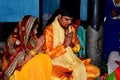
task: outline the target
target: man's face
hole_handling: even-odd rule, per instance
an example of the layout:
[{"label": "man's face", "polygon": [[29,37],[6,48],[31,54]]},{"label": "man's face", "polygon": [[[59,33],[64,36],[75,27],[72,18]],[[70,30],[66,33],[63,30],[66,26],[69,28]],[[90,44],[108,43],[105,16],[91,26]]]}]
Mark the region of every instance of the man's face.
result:
[{"label": "man's face", "polygon": [[58,15],[58,20],[60,24],[63,28],[67,28],[72,22],[73,18],[71,17]]}]

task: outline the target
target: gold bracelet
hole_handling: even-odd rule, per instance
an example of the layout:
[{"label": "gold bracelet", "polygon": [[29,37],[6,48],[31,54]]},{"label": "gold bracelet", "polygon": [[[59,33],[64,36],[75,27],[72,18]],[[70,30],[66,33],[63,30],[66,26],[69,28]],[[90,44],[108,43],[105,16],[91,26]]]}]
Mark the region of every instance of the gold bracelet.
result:
[{"label": "gold bracelet", "polygon": [[36,53],[34,50],[30,50],[29,53],[30,54],[34,56]]}]

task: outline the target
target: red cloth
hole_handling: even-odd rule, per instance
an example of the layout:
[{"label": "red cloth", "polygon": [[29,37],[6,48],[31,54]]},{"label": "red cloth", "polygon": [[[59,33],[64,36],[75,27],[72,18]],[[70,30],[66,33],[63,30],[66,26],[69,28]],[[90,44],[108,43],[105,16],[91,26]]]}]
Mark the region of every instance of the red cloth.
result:
[{"label": "red cloth", "polygon": [[118,67],[117,67],[115,71],[116,79],[116,80],[120,80],[120,66]]}]

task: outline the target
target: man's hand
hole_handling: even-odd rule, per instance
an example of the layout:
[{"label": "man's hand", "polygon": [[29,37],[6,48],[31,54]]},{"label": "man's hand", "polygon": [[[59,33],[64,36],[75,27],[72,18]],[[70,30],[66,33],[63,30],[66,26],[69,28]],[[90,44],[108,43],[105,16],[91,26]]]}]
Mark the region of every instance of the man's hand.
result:
[{"label": "man's hand", "polygon": [[73,32],[69,32],[71,33],[66,33],[65,35],[64,46],[66,47],[71,45],[72,44]]}]

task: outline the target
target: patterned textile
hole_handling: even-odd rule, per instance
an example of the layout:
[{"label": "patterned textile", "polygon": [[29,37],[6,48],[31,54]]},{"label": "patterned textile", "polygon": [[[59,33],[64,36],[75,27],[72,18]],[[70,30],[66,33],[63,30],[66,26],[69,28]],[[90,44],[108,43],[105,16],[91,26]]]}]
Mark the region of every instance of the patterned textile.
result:
[{"label": "patterned textile", "polygon": [[[33,16],[29,15],[26,16],[25,15],[16,27],[13,32],[9,37],[7,40],[6,45],[3,56],[2,63],[2,68],[4,72],[4,75],[6,79],[11,75],[16,67],[17,67],[18,61],[23,60],[26,52],[30,51],[35,45],[35,40],[36,36],[30,32],[35,30],[33,29],[35,28],[36,30],[36,27],[34,27],[36,24],[40,24],[39,23],[38,19]],[[32,35],[32,36],[30,35],[31,33]],[[32,28],[33,26],[34,28]]]}]

